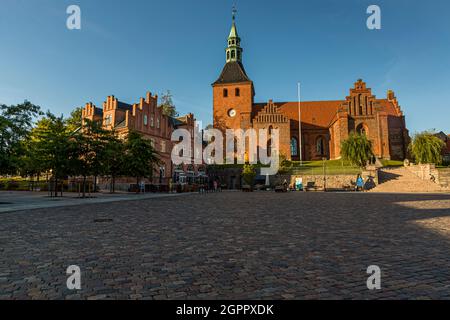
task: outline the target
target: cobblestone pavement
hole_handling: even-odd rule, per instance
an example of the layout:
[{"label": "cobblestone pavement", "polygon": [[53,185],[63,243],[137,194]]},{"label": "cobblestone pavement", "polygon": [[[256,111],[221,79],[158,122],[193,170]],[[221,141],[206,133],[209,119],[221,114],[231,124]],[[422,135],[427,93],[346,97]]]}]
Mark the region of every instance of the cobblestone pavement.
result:
[{"label": "cobblestone pavement", "polygon": [[183,196],[187,194],[175,194],[153,193],[138,194],[132,193],[117,193],[113,194],[105,193],[94,193],[91,198],[87,193],[86,198],[81,198],[78,193],[71,193],[65,192],[63,197],[50,197],[47,192],[8,191],[0,191],[0,213],[25,210],[48,208],[53,207],[76,206],[83,204],[114,202],[132,200],[138,199],[138,200],[161,197]]},{"label": "cobblestone pavement", "polygon": [[[258,192],[252,193],[224,192],[214,194],[97,204],[6,213],[0,215],[0,299],[254,299],[450,299],[450,195],[343,193],[286,193]],[[81,268],[81,291],[69,291],[66,287],[66,267],[74,264]],[[366,286],[368,265],[378,265],[382,271],[382,290],[369,291]]]}]

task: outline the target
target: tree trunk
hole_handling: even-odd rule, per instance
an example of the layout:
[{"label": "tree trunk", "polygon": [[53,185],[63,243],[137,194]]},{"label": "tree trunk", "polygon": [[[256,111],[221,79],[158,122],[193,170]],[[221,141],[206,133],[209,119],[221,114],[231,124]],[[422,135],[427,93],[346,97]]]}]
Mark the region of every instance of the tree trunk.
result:
[{"label": "tree trunk", "polygon": [[83,187],[82,198],[85,198],[86,196],[86,176],[83,176]]}]

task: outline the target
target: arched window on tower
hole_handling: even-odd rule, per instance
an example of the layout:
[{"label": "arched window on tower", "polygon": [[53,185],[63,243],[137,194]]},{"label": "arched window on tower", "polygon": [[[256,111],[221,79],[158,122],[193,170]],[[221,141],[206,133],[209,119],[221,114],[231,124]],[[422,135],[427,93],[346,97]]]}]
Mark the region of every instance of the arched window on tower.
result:
[{"label": "arched window on tower", "polygon": [[231,59],[234,59],[235,57],[235,50],[232,50],[231,53]]},{"label": "arched window on tower", "polygon": [[230,53],[231,52],[227,51],[227,60],[231,59],[230,58]]},{"label": "arched window on tower", "polygon": [[322,137],[319,137],[316,141],[316,151],[317,155],[324,155],[324,141]]},{"label": "arched window on tower", "polygon": [[292,137],[291,140],[290,148],[291,150],[291,156],[293,157],[297,157],[298,155],[298,142],[296,138],[294,137]]}]

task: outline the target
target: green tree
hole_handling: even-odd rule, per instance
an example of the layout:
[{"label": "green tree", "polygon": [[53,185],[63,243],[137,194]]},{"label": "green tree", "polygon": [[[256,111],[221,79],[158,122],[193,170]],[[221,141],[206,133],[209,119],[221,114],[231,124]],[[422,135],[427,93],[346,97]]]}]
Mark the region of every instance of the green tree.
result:
[{"label": "green tree", "polygon": [[107,138],[106,143],[100,154],[100,162],[103,170],[102,173],[110,177],[111,184],[110,185],[110,190],[113,194],[115,191],[115,184],[116,178],[125,174],[126,172],[125,163],[126,165],[125,152],[125,145],[123,141],[117,137],[113,131],[109,131],[109,135]]},{"label": "green tree", "polygon": [[409,149],[416,162],[422,164],[442,164],[442,151],[446,144],[432,132],[426,131],[425,132],[419,133],[414,136],[409,146]]},{"label": "green tree", "polygon": [[[108,140],[108,132],[102,128],[100,123],[86,119],[80,129],[72,133],[72,140],[75,147],[74,151],[75,151],[74,155],[76,158],[74,169],[74,173],[83,176],[82,193],[84,198],[86,194],[86,184],[88,176],[94,176],[94,193],[96,190],[96,181],[103,169],[101,161],[103,152]],[[67,125],[68,130],[71,132],[70,125]]]},{"label": "green tree", "polygon": [[27,101],[21,104],[8,106],[4,104],[0,105],[0,174],[16,174],[21,167],[21,161],[26,150],[23,148],[25,147],[24,140],[28,138],[32,128],[35,118],[41,114],[40,107],[29,102]]},{"label": "green tree", "polygon": [[129,132],[127,140],[125,146],[125,157],[126,171],[128,176],[136,177],[137,186],[139,186],[139,180],[146,177],[151,178],[153,177],[153,173],[155,169],[155,165],[159,164],[160,160],[152,145],[150,141],[143,138],[139,133],[135,132]]},{"label": "green tree", "polygon": [[[74,167],[75,149],[71,135],[62,116],[58,117],[47,111],[46,116],[39,121],[32,134],[32,154],[35,163],[40,163],[40,170],[48,172],[52,175],[54,186],[53,190],[56,197],[58,193],[58,182],[63,179],[68,175],[74,173]],[[63,191],[61,187],[61,195]]]},{"label": "green tree", "polygon": [[366,166],[369,161],[374,157],[371,141],[363,134],[351,133],[348,138],[342,142],[341,147],[341,154],[344,160],[350,161],[354,165],[356,165],[362,168]]},{"label": "green tree", "polygon": [[77,107],[76,109],[72,111],[70,116],[71,117],[67,118],[66,123],[69,131],[76,131],[76,130],[81,128],[82,126],[82,112],[83,108],[81,107]]},{"label": "green tree", "polygon": [[249,185],[251,188],[253,187],[254,179],[256,176],[256,171],[254,166],[250,164],[245,164],[243,168],[242,174],[242,178],[243,178],[245,184]]},{"label": "green tree", "polygon": [[179,115],[173,102],[172,95],[170,91],[168,89],[167,92],[161,96],[161,102],[160,107],[162,107],[164,115],[172,117],[176,117]]}]

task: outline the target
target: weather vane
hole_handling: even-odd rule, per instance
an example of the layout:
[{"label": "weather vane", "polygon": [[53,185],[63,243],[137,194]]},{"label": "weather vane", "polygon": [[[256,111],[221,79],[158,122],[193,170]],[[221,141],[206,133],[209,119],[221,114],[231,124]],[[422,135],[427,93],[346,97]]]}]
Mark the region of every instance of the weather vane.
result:
[{"label": "weather vane", "polygon": [[233,22],[235,19],[235,17],[237,12],[236,5],[233,5],[232,14]]}]

